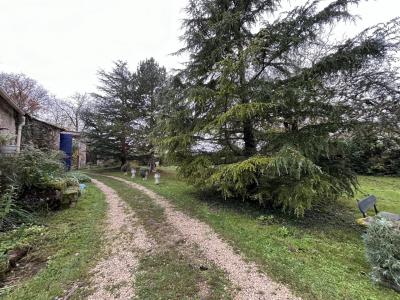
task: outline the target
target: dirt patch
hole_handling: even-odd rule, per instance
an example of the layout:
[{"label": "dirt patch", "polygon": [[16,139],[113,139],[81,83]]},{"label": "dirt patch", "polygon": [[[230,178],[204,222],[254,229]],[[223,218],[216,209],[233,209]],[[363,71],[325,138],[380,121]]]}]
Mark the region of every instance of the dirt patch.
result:
[{"label": "dirt patch", "polygon": [[102,183],[93,179],[92,182],[105,194],[108,205],[106,236],[106,250],[107,254],[104,259],[100,261],[92,271],[91,287],[94,291],[89,297],[89,299],[131,299],[136,295],[133,286],[135,279],[135,272],[141,255],[151,249],[154,243],[147,235],[143,227],[137,223],[134,214],[130,209],[114,190]]},{"label": "dirt patch", "polygon": [[176,210],[167,199],[140,185],[115,176],[106,176],[125,183],[138,190],[142,191],[164,209],[167,222],[179,232],[184,238],[186,242],[197,246],[206,258],[225,271],[229,279],[238,288],[234,299],[300,299],[293,295],[287,287],[274,281],[265,274],[261,272],[259,267],[253,263],[247,262],[238,254],[234,250],[229,244],[225,242],[214,232],[210,226],[181,212]]},{"label": "dirt patch", "polygon": [[16,262],[14,266],[5,274],[5,278],[0,282],[0,287],[8,289],[13,287],[22,283],[26,280],[32,277],[39,272],[42,268],[46,266],[47,258],[39,257],[33,253],[29,254]]}]

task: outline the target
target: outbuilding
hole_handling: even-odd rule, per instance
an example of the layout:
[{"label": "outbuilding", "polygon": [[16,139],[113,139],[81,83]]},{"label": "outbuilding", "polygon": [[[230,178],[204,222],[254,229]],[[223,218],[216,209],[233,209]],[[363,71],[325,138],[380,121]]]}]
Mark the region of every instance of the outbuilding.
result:
[{"label": "outbuilding", "polygon": [[4,90],[0,88],[0,134],[4,137],[8,137],[7,141],[3,141],[1,146],[0,152],[8,154],[11,153],[19,153],[21,148],[22,129],[25,124],[25,114],[11,99],[5,92]]}]

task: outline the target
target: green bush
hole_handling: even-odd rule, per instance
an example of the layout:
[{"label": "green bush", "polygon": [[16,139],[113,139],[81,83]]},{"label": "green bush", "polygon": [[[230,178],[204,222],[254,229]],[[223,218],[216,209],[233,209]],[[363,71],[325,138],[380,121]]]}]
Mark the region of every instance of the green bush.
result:
[{"label": "green bush", "polygon": [[22,151],[19,155],[7,157],[0,157],[0,170],[2,170],[2,175],[0,179],[4,186],[8,186],[15,183],[18,187],[20,192],[33,187],[40,188],[46,187],[47,183],[52,181],[56,178],[62,177],[65,173],[65,169],[62,162],[63,154],[59,151],[42,151],[32,147],[28,147]]},{"label": "green bush", "polygon": [[8,145],[10,143],[14,140],[15,140],[15,135],[8,133],[0,133],[0,146]]},{"label": "green bush", "polygon": [[389,136],[379,133],[372,129],[364,132],[358,132],[348,141],[351,149],[350,154],[350,158],[353,170],[359,174],[370,175],[400,175],[400,136]]},{"label": "green bush", "polygon": [[366,248],[366,255],[368,260],[372,267],[372,280],[376,282],[394,289],[400,293],[400,222],[393,222],[382,219],[378,219],[370,225],[367,232],[364,236],[364,240]]},{"label": "green bush", "polygon": [[73,184],[78,185],[77,179],[67,180],[65,176],[65,170],[62,162],[63,156],[60,151],[43,151],[30,147],[23,150],[19,155],[11,156],[0,156],[0,230],[2,231],[10,229],[14,226],[29,220],[30,213],[42,210],[54,209],[60,207],[60,191]]},{"label": "green bush", "polygon": [[79,183],[89,183],[91,182],[91,178],[85,174],[84,174],[80,172],[69,172],[68,174],[67,172],[67,177],[71,177],[76,179]]},{"label": "green bush", "polygon": [[11,229],[16,224],[26,222],[30,222],[32,219],[32,215],[22,208],[16,201],[16,188],[13,186],[9,186],[8,188],[3,190],[2,194],[0,196],[0,232],[2,231]]},{"label": "green bush", "polygon": [[331,203],[343,196],[353,196],[356,179],[355,174],[347,167],[345,158],[338,153],[334,155],[333,149],[330,157],[320,154],[313,157],[291,146],[286,146],[273,155],[255,155],[240,161],[223,164],[219,163],[219,157],[214,161],[208,157],[200,155],[193,159],[189,159],[180,164],[178,171],[181,177],[202,188],[214,188],[221,192],[225,198],[241,198],[245,200],[259,202],[261,205],[281,209],[285,212],[291,213],[297,216],[304,216],[305,211],[322,202]]},{"label": "green bush", "polygon": [[130,162],[127,162],[121,166],[121,171],[123,172],[127,172],[129,171],[131,167]]}]

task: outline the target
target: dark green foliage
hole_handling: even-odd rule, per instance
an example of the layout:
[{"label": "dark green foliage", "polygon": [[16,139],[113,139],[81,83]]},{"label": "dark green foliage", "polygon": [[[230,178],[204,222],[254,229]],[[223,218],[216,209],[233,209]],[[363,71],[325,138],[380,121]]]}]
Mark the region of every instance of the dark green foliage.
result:
[{"label": "dark green foliage", "polygon": [[0,169],[2,170],[1,179],[2,186],[8,186],[15,183],[18,189],[18,192],[22,192],[27,189],[34,188],[32,187],[41,188],[46,187],[46,184],[56,178],[61,177],[65,173],[64,166],[62,162],[63,154],[58,151],[42,151],[36,148],[28,147],[18,155],[14,156],[0,157]]},{"label": "dark green foliage", "polygon": [[286,211],[301,215],[315,203],[320,201],[331,202],[342,196],[352,196],[356,181],[349,159],[349,149],[346,138],[354,129],[368,125],[388,128],[398,124],[399,77],[395,67],[390,64],[399,46],[399,19],[367,29],[349,40],[331,43],[327,39],[327,30],[333,28],[335,24],[353,19],[348,6],[360,2],[356,0],[338,0],[325,3],[325,7],[318,1],[310,1],[274,18],[271,13],[280,11],[280,1],[267,0],[238,1],[192,0],[187,7],[188,18],[183,23],[186,46],[181,52],[189,52],[190,58],[186,68],[172,80],[163,95],[172,108],[159,125],[165,137],[160,143],[169,159],[180,166],[179,171],[183,177],[203,187],[213,187],[222,191],[225,196],[256,200],[266,205],[281,207]]},{"label": "dark green foliage", "polygon": [[[2,258],[7,259],[10,252],[14,249],[28,248],[30,250],[20,263],[20,267],[14,272],[6,274],[11,277],[0,290],[0,299],[54,299],[65,294],[65,290],[77,282],[86,283],[90,276],[89,272],[96,263],[102,244],[103,223],[107,206],[105,200],[105,196],[99,190],[90,184],[75,208],[53,213],[42,218],[40,217],[35,220],[41,226],[24,225],[8,232],[0,233],[0,253],[4,253],[3,258],[0,254],[0,271]],[[86,294],[75,290],[74,297],[84,299]],[[15,275],[18,275],[18,288],[16,288],[12,281]],[[32,271],[36,271],[32,277]]]},{"label": "dark green foliage", "polygon": [[370,225],[367,232],[364,237],[367,258],[372,267],[372,277],[373,281],[390,287],[400,292],[400,224],[384,220],[385,219],[378,219]]},{"label": "dark green foliage", "polygon": [[107,72],[102,70],[98,73],[100,84],[99,88],[99,93],[94,94],[95,102],[84,111],[83,115],[83,119],[88,129],[87,134],[89,141],[90,152],[98,158],[106,159],[109,158],[116,158],[120,159],[122,164],[127,160],[129,148],[129,144],[132,142],[131,137],[133,134],[133,120],[137,118],[139,103],[135,102],[134,92],[135,86],[132,77],[132,73],[128,70],[127,63],[118,61],[111,72]]},{"label": "dark green foliage", "polygon": [[43,151],[32,147],[28,147],[19,154],[14,156],[0,156],[0,168],[1,172],[0,177],[0,231],[6,230],[14,226],[31,220],[31,214],[39,211],[59,208],[61,204],[63,191],[70,187],[79,187],[78,179],[72,176],[66,176],[65,169],[62,162],[63,154],[58,151]]},{"label": "dark green foliage", "polygon": [[73,171],[75,172],[69,172],[67,173],[67,177],[71,177],[75,179],[80,183],[89,183],[91,182],[91,178],[85,174],[77,171]]},{"label": "dark green foliage", "polygon": [[16,202],[16,197],[17,195],[15,186],[10,186],[5,189],[0,189],[3,192],[0,196],[0,232],[12,228],[16,224],[23,222],[31,222],[32,218],[31,214],[19,206]]},{"label": "dark green foliage", "polygon": [[102,159],[113,158],[119,158],[122,166],[129,159],[149,160],[153,157],[154,151],[150,133],[154,129],[156,114],[159,108],[157,100],[157,92],[163,86],[166,75],[165,68],[161,66],[153,58],[140,62],[136,72],[130,72],[126,62],[117,61],[112,72],[100,71],[98,93],[94,94],[95,102],[83,114],[83,119],[87,127],[87,134],[91,153]]},{"label": "dark green foliage", "polygon": [[128,172],[130,169],[130,164],[131,163],[127,162],[120,167],[122,168],[120,168],[122,172]]},{"label": "dark green foliage", "polygon": [[370,128],[367,130],[358,132],[350,139],[350,159],[352,164],[352,168],[359,174],[370,175],[400,175],[400,138],[394,134],[388,134],[384,132],[377,132]]}]

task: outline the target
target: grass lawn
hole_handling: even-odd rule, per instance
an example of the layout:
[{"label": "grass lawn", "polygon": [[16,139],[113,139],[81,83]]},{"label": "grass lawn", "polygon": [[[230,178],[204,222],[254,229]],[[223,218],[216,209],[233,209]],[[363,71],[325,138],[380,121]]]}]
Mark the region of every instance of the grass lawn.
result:
[{"label": "grass lawn", "polygon": [[363,176],[359,176],[360,187],[360,191],[357,196],[360,198],[364,197],[367,194],[372,194],[377,196],[378,202],[377,207],[379,211],[385,211],[392,212],[400,214],[400,178],[383,177]]},{"label": "grass lawn", "polygon": [[[308,214],[304,219],[289,218],[277,212],[263,211],[250,204],[239,202],[234,203],[221,200],[218,196],[199,192],[194,188],[177,179],[173,170],[165,169],[161,176],[161,185],[155,185],[152,178],[147,181],[137,178],[133,180],[168,198],[180,209],[208,223],[246,257],[259,263],[270,276],[287,284],[299,295],[306,299],[400,299],[400,295],[389,289],[371,284],[369,277],[370,268],[365,258],[362,238],[363,230],[354,223],[361,214],[357,211],[355,199],[344,201],[335,206],[316,209]],[[374,193],[378,198],[378,209],[400,213],[400,178],[360,177],[361,191],[357,196],[361,197],[367,193]],[[104,173],[129,178],[119,172],[107,170]]]},{"label": "grass lawn", "polygon": [[[33,276],[22,276],[28,278],[16,278],[17,285],[2,289],[2,298],[7,299],[54,299],[65,294],[65,290],[71,289],[74,284],[80,283],[84,285],[89,270],[95,261],[94,259],[98,253],[101,242],[102,221],[105,215],[106,205],[103,194],[90,183],[87,189],[79,200],[76,207],[52,213],[37,222],[44,225],[37,226],[23,227],[13,231],[0,234],[0,243],[2,251],[23,245],[29,245],[31,249],[27,256],[20,261],[21,265],[34,265],[41,270]],[[73,297],[80,297],[78,294]]]}]

